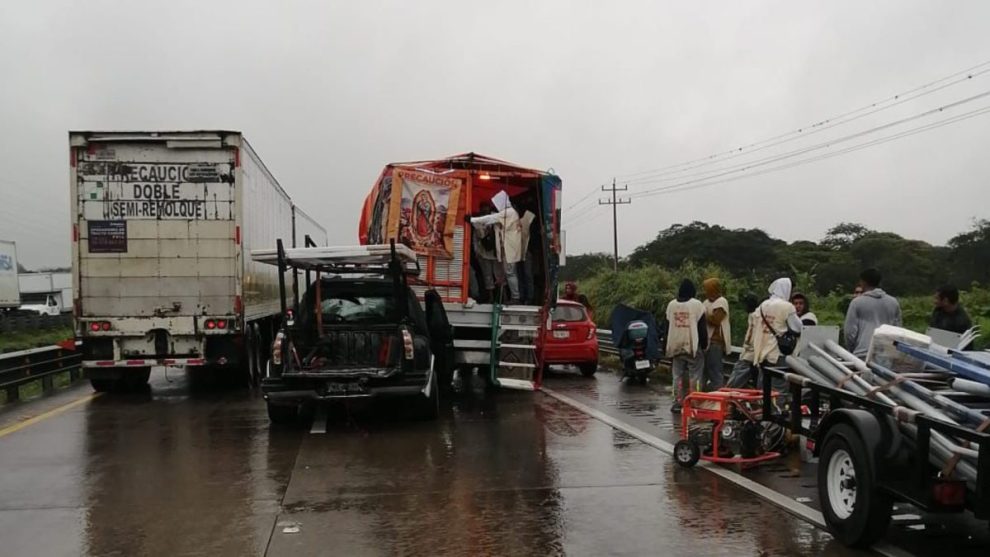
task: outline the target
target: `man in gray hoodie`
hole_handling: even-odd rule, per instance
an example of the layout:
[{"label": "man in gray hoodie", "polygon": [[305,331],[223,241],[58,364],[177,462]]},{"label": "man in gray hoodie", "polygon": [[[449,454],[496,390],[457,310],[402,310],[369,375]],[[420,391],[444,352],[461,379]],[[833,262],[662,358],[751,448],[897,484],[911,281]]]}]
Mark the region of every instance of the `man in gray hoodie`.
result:
[{"label": "man in gray hoodie", "polygon": [[872,268],[864,271],[860,274],[859,284],[863,289],[863,294],[853,299],[847,311],[844,326],[846,348],[852,351],[854,355],[864,358],[868,352],[875,329],[884,324],[902,326],[901,310],[897,299],[886,294],[880,287],[882,276],[878,270]]}]

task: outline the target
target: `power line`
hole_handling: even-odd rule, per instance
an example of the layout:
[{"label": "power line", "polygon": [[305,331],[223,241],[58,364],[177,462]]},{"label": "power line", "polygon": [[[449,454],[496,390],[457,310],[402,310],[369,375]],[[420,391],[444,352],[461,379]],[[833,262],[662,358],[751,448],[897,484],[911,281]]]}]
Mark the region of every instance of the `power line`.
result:
[{"label": "power line", "polygon": [[686,182],[645,191],[631,196],[635,198],[640,198],[675,193],[708,187],[788,169],[846,154],[870,147],[939,128],[986,114],[990,114],[990,106],[988,106],[938,121],[859,144],[831,153],[822,154],[752,173],[727,178],[711,182],[705,181],[701,183]]},{"label": "power line", "polygon": [[[650,192],[702,182],[728,175],[739,173],[822,149],[909,122],[935,114],[990,96],[990,89],[976,95],[888,123],[828,141],[788,152],[709,171],[700,173],[697,175],[716,173],[711,175],[681,182],[673,185],[656,188],[637,193],[633,197],[641,197]],[[665,180],[644,183],[657,183]]]},{"label": "power line", "polygon": [[[874,114],[938,91],[986,73],[990,73],[990,68],[980,72],[968,75],[960,80],[946,84],[938,88],[925,91],[915,96],[903,98],[893,104],[889,104],[844,120],[835,121],[810,130],[798,137],[792,137],[763,145],[745,152],[741,151],[717,160],[704,162],[677,170],[664,172],[631,180],[630,183],[655,183],[654,178],[658,181],[683,179],[685,176],[681,173],[726,161],[751,155],[760,151],[801,139]],[[707,171],[703,171],[694,175],[703,174]],[[662,176],[669,176],[666,178],[659,178]]]},{"label": "power line", "polygon": [[[864,111],[875,109],[880,105],[894,101],[899,101],[889,106],[877,109],[877,111],[906,102],[902,97],[916,93],[965,74],[965,77],[954,82],[914,97],[915,98],[940,90],[946,87],[967,81],[973,77],[987,73],[990,69],[981,71],[972,75],[968,75],[973,71],[990,65],[990,59],[981,63],[911,89],[847,112],[829,117],[817,122],[792,131],[728,150],[691,160],[654,169],[627,174],[618,176],[625,178],[632,178],[649,174],[656,174],[674,170],[686,166],[705,161],[710,163],[721,157],[728,155],[737,155],[743,151],[747,153],[757,150],[756,147],[792,136],[799,136],[803,137],[812,133],[817,133],[818,128],[829,125],[836,120],[844,119]],[[863,116],[859,116],[827,126],[831,127],[857,119]]]}]

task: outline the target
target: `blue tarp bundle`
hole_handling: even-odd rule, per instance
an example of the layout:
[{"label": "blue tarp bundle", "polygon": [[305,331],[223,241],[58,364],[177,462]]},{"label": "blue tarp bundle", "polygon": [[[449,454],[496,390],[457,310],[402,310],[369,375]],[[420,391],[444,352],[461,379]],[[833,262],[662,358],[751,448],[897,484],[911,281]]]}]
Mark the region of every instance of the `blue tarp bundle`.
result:
[{"label": "blue tarp bundle", "polygon": [[621,349],[628,324],[634,321],[642,321],[647,324],[649,331],[647,338],[647,358],[651,360],[660,360],[658,332],[658,327],[652,312],[641,310],[620,304],[613,309],[611,316],[611,331],[613,344]]},{"label": "blue tarp bundle", "polygon": [[955,351],[946,354],[900,342],[895,342],[896,349],[918,359],[954,373],[966,379],[990,385],[990,366],[986,363],[979,361],[983,358],[977,358]]}]

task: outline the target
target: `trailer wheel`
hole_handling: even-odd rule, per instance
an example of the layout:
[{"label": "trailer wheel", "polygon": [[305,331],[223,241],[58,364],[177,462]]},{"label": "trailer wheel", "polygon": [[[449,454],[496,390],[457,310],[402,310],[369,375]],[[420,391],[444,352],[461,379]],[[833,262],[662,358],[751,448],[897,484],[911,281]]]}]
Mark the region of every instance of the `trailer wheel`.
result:
[{"label": "trailer wheel", "polygon": [[696,465],[700,458],[700,449],[696,443],[688,439],[682,439],[674,445],[673,453],[676,463],[685,468],[691,468]]},{"label": "trailer wheel", "polygon": [[843,544],[854,547],[868,547],[885,534],[891,520],[892,502],[891,498],[877,489],[869,454],[863,441],[855,429],[845,424],[838,424],[828,431],[822,449],[818,471],[818,488],[824,518],[830,532]]},{"label": "trailer wheel", "polygon": [[299,414],[299,409],[297,405],[286,405],[274,404],[270,401],[267,401],[267,411],[271,424],[279,426],[290,425],[296,422]]}]

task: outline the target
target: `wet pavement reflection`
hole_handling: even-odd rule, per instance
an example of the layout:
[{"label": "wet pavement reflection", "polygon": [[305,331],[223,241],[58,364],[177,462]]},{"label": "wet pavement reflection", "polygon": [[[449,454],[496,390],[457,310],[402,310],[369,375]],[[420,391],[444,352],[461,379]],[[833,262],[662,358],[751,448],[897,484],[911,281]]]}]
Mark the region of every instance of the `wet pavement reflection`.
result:
[{"label": "wet pavement reflection", "polygon": [[[486,395],[476,388],[457,396],[436,422],[410,422],[374,407],[332,410],[326,434],[309,434],[310,428],[270,428],[261,398],[246,390],[197,390],[184,373],[170,370],[168,377],[156,371],[150,391],[142,395],[102,397],[0,438],[0,555],[511,555],[854,555],[833,542],[827,534],[711,474],[678,468],[668,456],[541,393],[501,392]],[[608,386],[606,377],[574,384],[589,393]]]}]

